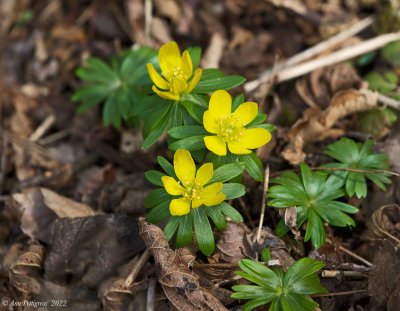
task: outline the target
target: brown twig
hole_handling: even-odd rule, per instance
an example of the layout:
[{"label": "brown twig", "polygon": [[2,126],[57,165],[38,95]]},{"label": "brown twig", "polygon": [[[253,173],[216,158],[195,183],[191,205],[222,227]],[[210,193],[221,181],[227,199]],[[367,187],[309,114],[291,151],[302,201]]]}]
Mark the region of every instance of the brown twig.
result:
[{"label": "brown twig", "polygon": [[151,35],[152,17],[152,11],[153,5],[152,0],[145,0],[145,41],[146,45],[151,46]]},{"label": "brown twig", "polygon": [[236,269],[239,267],[237,263],[216,263],[206,264],[196,263],[192,266],[195,268],[201,269],[206,268],[225,269]]},{"label": "brown twig", "polygon": [[[358,260],[366,265],[370,267],[371,267],[375,266],[370,262],[362,257],[356,254],[344,247],[340,245],[339,248],[342,251],[352,257]],[[332,245],[333,244],[331,240],[327,238],[326,241],[328,243]]]},{"label": "brown twig", "polygon": [[[314,171],[346,171],[362,173],[369,174],[381,174],[381,173],[394,175],[396,176],[400,176],[400,174],[392,171],[384,170],[369,171],[365,170],[346,168],[336,168],[316,167],[311,167],[310,169]],[[290,169],[271,173],[270,176],[273,177],[277,176],[285,172],[298,172],[301,170],[298,168],[294,169]]]},{"label": "brown twig", "polygon": [[147,298],[146,311],[154,311],[155,309],[155,294],[156,284],[157,284],[156,280],[150,280],[148,287],[147,294]]},{"label": "brown twig", "polygon": [[215,284],[216,287],[218,287],[232,283],[240,279],[242,279],[242,277],[238,275],[235,276],[225,280],[223,280]]},{"label": "brown twig", "polygon": [[341,275],[348,277],[359,278],[367,278],[368,276],[368,274],[362,273],[358,271],[351,271],[333,270],[323,270],[321,274],[321,277],[326,278],[333,278],[337,277]]},{"label": "brown twig", "polygon": [[135,266],[133,268],[129,274],[125,281],[125,286],[128,287],[132,285],[139,273],[142,268],[149,259],[151,256],[150,250],[148,249],[146,249],[142,254],[139,260]]},{"label": "brown twig", "polygon": [[357,290],[341,292],[332,293],[322,294],[316,294],[310,295],[311,298],[322,297],[336,296],[345,295],[351,295],[360,293],[364,293],[367,292],[367,289],[360,289],[362,290]]},{"label": "brown twig", "polygon": [[389,97],[385,95],[381,94],[379,94],[378,97],[378,101],[382,103],[383,104],[395,109],[400,110],[400,102]]}]

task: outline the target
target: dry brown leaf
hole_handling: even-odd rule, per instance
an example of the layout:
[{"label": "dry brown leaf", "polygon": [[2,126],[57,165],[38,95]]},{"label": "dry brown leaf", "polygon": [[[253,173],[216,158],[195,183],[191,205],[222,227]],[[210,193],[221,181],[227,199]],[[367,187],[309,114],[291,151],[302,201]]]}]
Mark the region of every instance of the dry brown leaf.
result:
[{"label": "dry brown leaf", "polygon": [[37,277],[42,270],[43,266],[44,247],[40,245],[31,245],[26,252],[22,254],[17,258],[16,262],[11,265],[10,270],[9,276],[10,282],[24,297],[26,297],[33,293],[38,294],[40,293],[41,284]]},{"label": "dry brown leaf", "polygon": [[395,242],[400,243],[400,206],[396,204],[391,204],[389,205],[385,205],[381,207],[373,213],[371,217],[367,220],[366,224],[367,228],[362,237],[367,240],[372,241],[382,238],[390,238]]},{"label": "dry brown leaf", "polygon": [[283,215],[283,219],[285,223],[290,229],[293,234],[294,234],[296,239],[300,239],[301,238],[300,231],[297,230],[297,221],[296,223],[297,217],[297,209],[296,205],[291,207],[286,208],[282,209],[279,209],[279,213],[282,218]]},{"label": "dry brown leaf", "polygon": [[[210,293],[210,290],[202,286],[199,281],[199,277],[187,267],[187,263],[176,253],[170,249],[167,241],[161,229],[139,218],[140,234],[153,256],[155,261],[158,280],[171,303],[179,310],[191,311],[192,310],[218,310],[225,311],[227,310],[215,296]],[[217,287],[213,289],[219,290]]]},{"label": "dry brown leaf", "polygon": [[[260,238],[256,250],[259,255],[264,248],[270,248],[271,261],[277,261],[279,266],[283,267],[284,271],[294,263],[294,259],[290,256],[289,251],[284,242],[284,241],[278,238],[273,231],[273,230],[268,227],[262,227]],[[251,245],[251,241],[254,241],[257,234],[258,228],[255,228],[251,233],[247,235],[247,239]]]},{"label": "dry brown leaf", "polygon": [[128,289],[125,285],[125,278],[119,278],[112,281],[111,285],[104,291],[102,299],[103,305],[105,310],[109,311],[114,310],[122,310],[122,308],[128,309],[132,309],[133,306],[130,305],[134,303],[134,297],[137,293],[146,289],[147,287],[147,281],[142,281],[132,284]]},{"label": "dry brown leaf", "polygon": [[180,5],[177,4],[176,1],[172,0],[155,0],[154,2],[154,6],[159,16],[170,18],[173,23],[176,23],[179,19],[181,14]]},{"label": "dry brown leaf", "polygon": [[283,157],[295,166],[305,159],[305,155],[302,150],[304,145],[309,142],[321,141],[329,137],[336,138],[343,134],[343,130],[332,128],[339,119],[355,113],[369,110],[377,106],[378,98],[378,93],[367,89],[349,89],[336,93],[332,98],[330,106],[326,109],[322,111],[318,108],[311,108],[306,110],[303,114],[303,118],[299,120],[293,125],[288,134],[290,141],[288,145],[282,153]]},{"label": "dry brown leaf", "polygon": [[249,231],[243,223],[228,222],[226,228],[222,230],[216,244],[216,254],[220,254],[220,261],[228,263],[236,263],[245,257],[243,254],[251,255],[251,250],[245,238],[245,234]]}]

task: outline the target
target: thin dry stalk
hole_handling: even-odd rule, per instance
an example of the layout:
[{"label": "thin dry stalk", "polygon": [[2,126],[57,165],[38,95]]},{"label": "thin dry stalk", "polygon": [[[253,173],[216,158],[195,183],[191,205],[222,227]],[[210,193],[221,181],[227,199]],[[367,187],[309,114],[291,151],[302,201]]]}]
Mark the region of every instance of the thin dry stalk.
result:
[{"label": "thin dry stalk", "polygon": [[[352,257],[358,260],[366,265],[370,267],[371,267],[375,266],[370,262],[362,257],[356,254],[344,247],[340,245],[339,247],[339,251],[340,250]],[[333,245],[333,242],[329,239],[327,237],[326,242],[327,242],[332,245]]]},{"label": "thin dry stalk", "polygon": [[125,286],[127,287],[131,286],[134,282],[140,271],[148,260],[150,258],[151,254],[149,249],[146,249],[142,254],[139,260],[135,266],[133,268],[129,274],[125,281]]},{"label": "thin dry stalk", "polygon": [[266,206],[267,194],[269,182],[269,166],[268,164],[264,174],[264,180],[263,195],[261,208],[261,212],[259,224],[255,242],[255,246],[258,245],[259,240],[260,240],[262,225],[263,225],[265,212]]},{"label": "thin dry stalk", "polygon": [[[288,59],[284,62],[282,62],[276,65],[276,71],[279,71],[285,68],[296,65],[321,53],[335,47],[349,38],[360,32],[368,27],[373,24],[374,20],[375,20],[373,16],[370,16],[360,21],[351,27],[332,37],[324,41],[319,43],[314,46],[299,53]],[[245,92],[252,92],[263,84],[268,82],[273,74],[274,68],[270,68],[260,75],[258,79],[251,81],[247,82],[244,86]]]}]

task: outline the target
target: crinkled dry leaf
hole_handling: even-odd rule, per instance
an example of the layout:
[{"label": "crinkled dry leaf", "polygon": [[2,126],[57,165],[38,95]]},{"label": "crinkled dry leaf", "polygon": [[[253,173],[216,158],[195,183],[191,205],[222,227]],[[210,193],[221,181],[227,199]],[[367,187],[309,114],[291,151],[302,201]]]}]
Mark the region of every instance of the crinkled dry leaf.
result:
[{"label": "crinkled dry leaf", "polygon": [[161,229],[156,226],[139,219],[140,230],[140,234],[153,255],[155,262],[158,280],[171,303],[179,310],[191,311],[192,310],[227,310],[215,296],[210,293],[210,290],[202,286],[199,281],[199,277],[187,267],[187,263],[176,253],[170,249],[167,241]]},{"label": "crinkled dry leaf", "polygon": [[45,242],[50,242],[50,234],[51,224],[59,217],[80,217],[92,215],[96,214],[88,205],[74,201],[68,198],[62,196],[46,188],[29,188],[20,193],[13,194],[12,197],[19,205],[21,212],[22,210],[21,227],[22,231],[29,236],[35,239],[39,239]]},{"label": "crinkled dry leaf", "polygon": [[378,93],[365,89],[355,90],[357,89],[349,89],[336,93],[333,97],[330,105],[326,110],[322,111],[317,108],[311,108],[306,110],[303,114],[303,118],[297,121],[292,127],[288,134],[290,141],[282,153],[283,157],[293,165],[297,165],[306,157],[302,150],[304,144],[311,142],[320,141],[329,137],[336,138],[343,134],[343,130],[332,128],[338,120],[344,117],[355,113],[369,110],[377,106],[378,98]]},{"label": "crinkled dry leaf", "polygon": [[248,230],[243,223],[238,223],[229,221],[225,229],[221,231],[219,238],[216,243],[216,247],[218,251],[216,253],[220,252],[220,259],[222,262],[233,263],[237,263],[244,258],[244,254],[251,255],[251,250],[247,242],[245,237]]},{"label": "crinkled dry leaf", "polygon": [[290,229],[293,234],[294,234],[296,239],[300,239],[301,238],[300,231],[297,230],[297,222],[296,224],[297,216],[297,209],[296,205],[291,207],[286,208],[282,209],[279,209],[279,213],[282,218],[283,215],[283,219],[285,223]]},{"label": "crinkled dry leaf", "polygon": [[125,285],[125,278],[118,278],[112,282],[111,286],[104,291],[102,299],[103,305],[105,310],[109,311],[120,310],[130,310],[134,309],[134,297],[137,293],[146,289],[147,287],[147,281],[141,281],[133,284],[128,289]]},{"label": "crinkled dry leaf", "polygon": [[362,237],[367,240],[373,241],[382,238],[390,238],[395,242],[400,243],[400,206],[396,204],[391,204],[389,205],[385,205],[381,207],[373,213],[371,217],[367,220],[366,224],[367,228]]},{"label": "crinkled dry leaf", "polygon": [[[259,255],[264,248],[270,248],[271,260],[279,262],[278,266],[282,266],[285,271],[290,265],[294,263],[294,259],[290,256],[289,251],[285,244],[283,240],[279,239],[274,233],[273,230],[268,227],[262,227],[260,238],[256,250]],[[257,234],[258,228],[255,228],[251,233],[247,235],[247,239],[251,245],[253,240],[254,241]]]},{"label": "crinkled dry leaf", "polygon": [[9,275],[10,282],[22,295],[26,296],[33,293],[40,294],[41,284],[37,277],[39,276],[39,272],[41,272],[43,267],[43,263],[44,247],[40,245],[31,245],[26,252],[22,253],[17,259],[16,262],[11,265]]}]

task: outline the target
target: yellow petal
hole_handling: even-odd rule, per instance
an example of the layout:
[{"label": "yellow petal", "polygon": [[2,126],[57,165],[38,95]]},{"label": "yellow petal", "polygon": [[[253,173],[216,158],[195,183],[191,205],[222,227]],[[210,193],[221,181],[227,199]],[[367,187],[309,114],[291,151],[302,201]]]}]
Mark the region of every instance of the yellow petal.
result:
[{"label": "yellow petal", "polygon": [[236,141],[234,141],[228,142],[228,148],[231,153],[236,154],[247,154],[251,152],[252,151],[248,150],[244,144],[244,139],[243,136],[240,142]]},{"label": "yellow petal", "polygon": [[211,114],[214,118],[218,118],[222,115],[230,115],[231,111],[232,100],[231,97],[228,92],[227,92],[223,90],[218,90],[212,94],[209,105],[209,110]]},{"label": "yellow petal", "polygon": [[190,55],[187,50],[185,50],[182,55],[182,62],[181,66],[183,73],[187,78],[188,80],[192,75],[193,71],[193,67],[192,62]]},{"label": "yellow petal", "polygon": [[180,198],[178,199],[173,199],[170,204],[169,208],[171,215],[181,216],[184,215],[188,214],[190,211],[190,201],[184,198]]},{"label": "yellow petal", "polygon": [[196,168],[192,157],[189,151],[181,149],[179,149],[175,152],[174,159],[174,169],[177,176],[180,181],[182,182],[183,186],[185,186],[190,183],[192,183],[195,177]]},{"label": "yellow petal", "polygon": [[203,203],[204,205],[205,200],[203,199],[195,199],[193,200],[192,201],[192,208],[196,208],[202,205]]},{"label": "yellow petal", "polygon": [[188,87],[185,92],[188,93],[190,93],[195,87],[199,82],[201,78],[202,74],[202,69],[198,68],[197,68],[191,81],[188,83]]},{"label": "yellow petal", "polygon": [[178,45],[174,42],[168,42],[168,43],[162,46],[161,47],[159,51],[159,61],[162,72],[167,72],[172,69],[175,68],[180,67],[182,61]]},{"label": "yellow petal", "polygon": [[213,174],[213,164],[211,163],[206,163],[200,167],[197,172],[196,177],[196,182],[200,184],[200,185],[204,185],[212,178]]},{"label": "yellow petal", "polygon": [[183,93],[187,88],[187,84],[185,80],[180,78],[173,78],[172,81],[173,89],[174,93],[179,94]]},{"label": "yellow petal", "polygon": [[180,99],[180,98],[179,94],[175,94],[171,92],[166,92],[158,90],[156,86],[154,85],[153,84],[152,90],[159,96],[165,99],[169,100],[173,100],[175,101]]},{"label": "yellow petal", "polygon": [[172,177],[166,176],[161,177],[164,187],[168,194],[175,195],[180,195],[182,194],[184,189],[183,188],[181,185],[179,185],[177,181]]},{"label": "yellow petal", "polygon": [[271,135],[269,131],[263,128],[253,128],[251,129],[246,129],[242,137],[241,141],[244,145],[247,149],[248,148],[252,149],[257,148],[266,144],[270,141],[271,137]]},{"label": "yellow petal", "polygon": [[210,206],[216,205],[218,204],[225,200],[226,196],[221,192],[223,185],[221,182],[217,182],[210,185],[210,186],[205,187],[201,195],[201,197],[204,201],[203,205]]},{"label": "yellow petal", "polygon": [[207,136],[203,138],[207,149],[216,154],[221,156],[225,156],[227,152],[226,144],[220,137],[216,136]]},{"label": "yellow petal", "polygon": [[240,122],[244,123],[242,124],[243,126],[248,124],[252,121],[253,121],[256,116],[258,112],[258,107],[257,103],[253,102],[246,102],[242,104],[234,111],[234,116],[240,118]]},{"label": "yellow petal", "polygon": [[213,133],[217,133],[218,128],[217,123],[217,119],[215,119],[208,109],[207,111],[204,112],[203,117],[203,123],[204,127],[208,132]]},{"label": "yellow petal", "polygon": [[157,87],[168,90],[169,89],[169,85],[167,81],[162,78],[157,72],[154,67],[153,64],[149,63],[147,65],[148,72],[151,79]]}]

